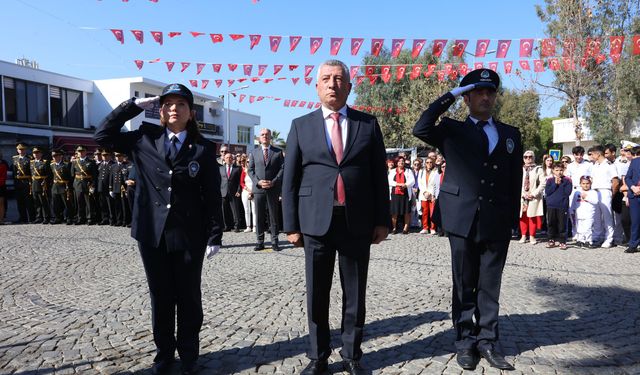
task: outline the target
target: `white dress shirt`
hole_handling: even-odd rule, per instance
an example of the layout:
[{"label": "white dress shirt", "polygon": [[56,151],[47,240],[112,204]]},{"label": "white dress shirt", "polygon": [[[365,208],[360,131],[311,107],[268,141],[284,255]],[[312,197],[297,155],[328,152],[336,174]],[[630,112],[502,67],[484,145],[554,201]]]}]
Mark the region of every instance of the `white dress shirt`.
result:
[{"label": "white dress shirt", "polygon": [[592,163],[591,163],[583,159],[581,163],[571,162],[568,166],[565,174],[572,179],[572,184],[574,189],[580,189],[580,178],[583,176],[591,176]]}]

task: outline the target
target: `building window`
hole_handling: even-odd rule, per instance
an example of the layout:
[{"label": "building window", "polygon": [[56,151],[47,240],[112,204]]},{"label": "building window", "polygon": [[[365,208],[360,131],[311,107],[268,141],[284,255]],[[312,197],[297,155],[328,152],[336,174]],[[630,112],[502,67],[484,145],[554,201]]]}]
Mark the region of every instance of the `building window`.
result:
[{"label": "building window", "polygon": [[196,113],[196,121],[200,122],[201,124],[204,120],[204,106],[202,105],[194,104],[193,107]]},{"label": "building window", "polygon": [[[3,91],[5,90],[0,90],[0,121],[4,121],[3,104]],[[1,86],[2,79],[1,75],[0,78],[0,84]]]},{"label": "building window", "polygon": [[238,143],[249,144],[251,143],[251,127],[238,126],[237,131],[237,141]]},{"label": "building window", "polygon": [[[145,118],[154,119],[160,120],[160,101],[156,101],[158,102],[155,102],[152,108],[148,109],[145,110]],[[145,93],[145,98],[148,98],[157,96],[158,95],[149,94]]]},{"label": "building window", "polygon": [[46,85],[33,82],[26,81],[5,77],[4,82],[4,93],[6,113],[6,121],[48,125],[48,105],[47,101],[48,91]]},{"label": "building window", "polygon": [[83,101],[83,96],[82,92],[68,89],[51,86],[50,90],[51,124],[55,126],[60,126],[76,128],[84,128]]}]

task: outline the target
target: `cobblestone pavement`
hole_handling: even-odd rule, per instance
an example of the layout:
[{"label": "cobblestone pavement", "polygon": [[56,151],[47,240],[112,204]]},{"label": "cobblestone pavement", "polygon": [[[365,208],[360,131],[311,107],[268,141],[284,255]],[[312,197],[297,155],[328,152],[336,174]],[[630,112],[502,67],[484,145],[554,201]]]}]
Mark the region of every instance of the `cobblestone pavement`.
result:
[{"label": "cobblestone pavement", "polygon": [[[150,313],[146,282],[137,249],[126,228],[102,227],[80,228],[76,226],[10,225],[0,227],[0,374],[36,374],[149,373],[154,349],[150,327]],[[564,374],[640,374],[640,255],[623,253],[621,248],[590,250],[570,249],[566,251],[512,242],[503,280],[501,319],[501,347],[519,373]],[[307,346],[303,251],[289,247],[280,252],[253,252],[253,233],[225,233],[225,248],[212,261],[205,261],[203,279],[205,322],[201,334],[200,374],[298,373],[306,365],[305,350]],[[377,374],[458,374],[464,372],[455,362],[450,311],[450,257],[447,239],[412,233],[394,236],[372,250],[367,300],[368,305],[363,364]],[[331,319],[334,348],[339,348],[341,290],[336,276],[332,293]],[[329,362],[332,373],[341,373],[340,359],[336,349]],[[499,374],[482,361],[474,373]]]}]

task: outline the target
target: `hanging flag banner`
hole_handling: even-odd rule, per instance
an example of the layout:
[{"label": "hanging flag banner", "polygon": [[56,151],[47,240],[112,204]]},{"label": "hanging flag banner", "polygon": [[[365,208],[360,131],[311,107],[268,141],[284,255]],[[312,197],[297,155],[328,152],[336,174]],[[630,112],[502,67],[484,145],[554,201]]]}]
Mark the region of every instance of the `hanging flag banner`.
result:
[{"label": "hanging flag banner", "polygon": [[290,45],[290,52],[292,52],[295,50],[299,43],[301,39],[301,36],[291,36],[289,37]]},{"label": "hanging flag banner", "polygon": [[415,59],[419,56],[426,42],[426,39],[414,39],[412,49],[411,56],[414,60]]},{"label": "hanging flag banner", "polygon": [[356,55],[357,55],[364,40],[363,38],[352,38],[351,41],[351,55],[355,56]]},{"label": "hanging flag banner", "polygon": [[310,40],[310,52],[312,55],[315,54],[322,44],[323,38],[319,37],[311,37]]},{"label": "hanging flag banner", "polygon": [[337,55],[343,42],[343,39],[345,38],[338,38],[332,37],[331,39],[331,43],[330,54],[334,56]]},{"label": "hanging flag banner", "polygon": [[117,41],[118,41],[122,44],[124,44],[124,37],[123,30],[119,29],[110,29],[112,32]]},{"label": "hanging flag banner", "polygon": [[385,39],[375,39],[375,38],[371,40],[371,55],[375,56],[379,56],[379,54],[383,46],[384,40]]},{"label": "hanging flag banner", "polygon": [[252,49],[257,45],[258,45],[261,39],[261,35],[257,34],[251,34],[249,35],[250,41],[250,49]]},{"label": "hanging flag banner", "polygon": [[272,52],[277,52],[278,49],[282,38],[281,36],[269,36],[270,42],[270,48]]}]

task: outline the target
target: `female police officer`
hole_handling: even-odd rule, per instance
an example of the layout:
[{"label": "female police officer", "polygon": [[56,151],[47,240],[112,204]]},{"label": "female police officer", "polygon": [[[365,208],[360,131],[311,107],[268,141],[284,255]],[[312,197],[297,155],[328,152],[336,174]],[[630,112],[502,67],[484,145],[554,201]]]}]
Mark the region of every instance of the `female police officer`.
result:
[{"label": "female police officer", "polygon": [[[102,146],[123,151],[131,157],[137,168],[137,191],[132,218],[132,237],[137,240],[147,279],[151,298],[153,335],[157,349],[153,373],[167,372],[173,363],[176,348],[182,362],[182,370],[184,374],[193,373],[199,350],[199,333],[203,319],[200,283],[204,252],[214,253],[218,251],[222,239],[220,180],[214,145],[200,136],[193,108],[193,94],[182,84],[171,84],[164,88],[160,97],[141,99],[133,98],[122,103],[105,118],[95,133],[95,140]],[[125,122],[147,109],[155,108],[159,101],[161,127],[144,124],[137,130],[125,132],[120,131]],[[177,306],[177,337],[174,333]]]}]

